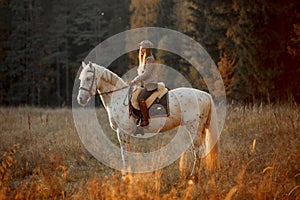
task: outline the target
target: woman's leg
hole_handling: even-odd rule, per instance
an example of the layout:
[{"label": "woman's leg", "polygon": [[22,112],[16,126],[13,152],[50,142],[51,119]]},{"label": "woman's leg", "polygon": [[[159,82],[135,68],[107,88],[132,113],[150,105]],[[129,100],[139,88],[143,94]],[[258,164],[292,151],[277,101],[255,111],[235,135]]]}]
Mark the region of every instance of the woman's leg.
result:
[{"label": "woman's leg", "polygon": [[142,123],[141,121],[140,126],[147,126],[149,124],[149,120],[147,119],[149,119],[148,108],[147,110],[146,99],[153,93],[150,91],[145,90],[147,89],[143,89],[139,95],[137,99],[139,103],[139,105],[142,115]]}]

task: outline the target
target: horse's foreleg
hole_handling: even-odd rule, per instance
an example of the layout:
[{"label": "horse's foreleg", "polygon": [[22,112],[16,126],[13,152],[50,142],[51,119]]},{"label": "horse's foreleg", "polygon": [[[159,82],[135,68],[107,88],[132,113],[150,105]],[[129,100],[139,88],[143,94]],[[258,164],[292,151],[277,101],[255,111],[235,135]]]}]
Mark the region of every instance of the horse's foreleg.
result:
[{"label": "horse's foreleg", "polygon": [[121,157],[122,159],[123,169],[122,174],[125,175],[128,171],[126,163],[127,163],[127,155],[126,155],[129,150],[130,144],[129,135],[125,134],[125,133],[118,129],[117,132],[118,139],[120,146]]}]

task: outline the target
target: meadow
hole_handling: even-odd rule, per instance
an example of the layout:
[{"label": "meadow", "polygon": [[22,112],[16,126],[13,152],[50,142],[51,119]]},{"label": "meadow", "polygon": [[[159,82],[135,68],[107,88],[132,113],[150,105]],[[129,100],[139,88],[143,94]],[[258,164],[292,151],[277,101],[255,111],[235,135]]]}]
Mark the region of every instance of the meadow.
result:
[{"label": "meadow", "polygon": [[[151,173],[139,174],[129,174],[122,178],[120,172],[112,169],[100,163],[85,149],[78,136],[73,121],[71,109],[65,108],[59,109],[22,107],[8,108],[4,107],[0,108],[0,199],[157,199],[287,199],[300,199],[300,106],[294,103],[286,104],[264,105],[228,105],[225,125],[219,141],[219,168],[211,173],[201,169],[197,175],[189,176],[191,165],[191,152],[187,153],[171,165],[163,169]],[[112,141],[116,142],[116,137],[106,122],[105,130],[110,137]],[[146,144],[158,148],[162,145],[159,137],[152,143]],[[98,109],[102,120],[107,120],[106,114],[102,109]],[[132,146],[144,145],[142,140],[135,140]]]}]

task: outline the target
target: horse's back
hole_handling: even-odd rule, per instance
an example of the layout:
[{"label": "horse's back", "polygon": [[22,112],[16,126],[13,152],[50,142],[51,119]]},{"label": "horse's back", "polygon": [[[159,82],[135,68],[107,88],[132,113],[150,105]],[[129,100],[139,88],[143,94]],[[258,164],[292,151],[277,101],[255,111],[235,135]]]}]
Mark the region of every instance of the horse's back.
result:
[{"label": "horse's back", "polygon": [[211,95],[208,93],[204,91],[197,89],[193,88],[181,87],[180,88],[176,88],[169,91],[169,93],[170,97],[174,97],[178,99],[179,101],[183,100],[184,101],[191,101],[191,103],[200,102],[211,102]]},{"label": "horse's back", "polygon": [[211,105],[211,95],[206,92],[197,89],[184,87],[179,88],[173,89],[169,91],[169,97],[170,117],[174,119],[178,117],[181,119],[176,119],[181,121],[181,123],[187,123],[192,121],[199,120],[200,115],[201,116],[208,115]]}]

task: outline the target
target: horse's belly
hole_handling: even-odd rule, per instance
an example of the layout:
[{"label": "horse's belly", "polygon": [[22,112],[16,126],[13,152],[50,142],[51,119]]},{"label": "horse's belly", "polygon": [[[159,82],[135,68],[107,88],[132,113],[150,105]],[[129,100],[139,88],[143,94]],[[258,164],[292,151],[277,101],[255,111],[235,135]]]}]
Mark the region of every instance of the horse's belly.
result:
[{"label": "horse's belly", "polygon": [[155,118],[151,119],[150,120],[149,128],[144,130],[146,131],[144,132],[153,133],[164,132],[172,129],[180,125],[180,120],[179,116],[178,119],[174,117],[163,117],[159,118]]}]

